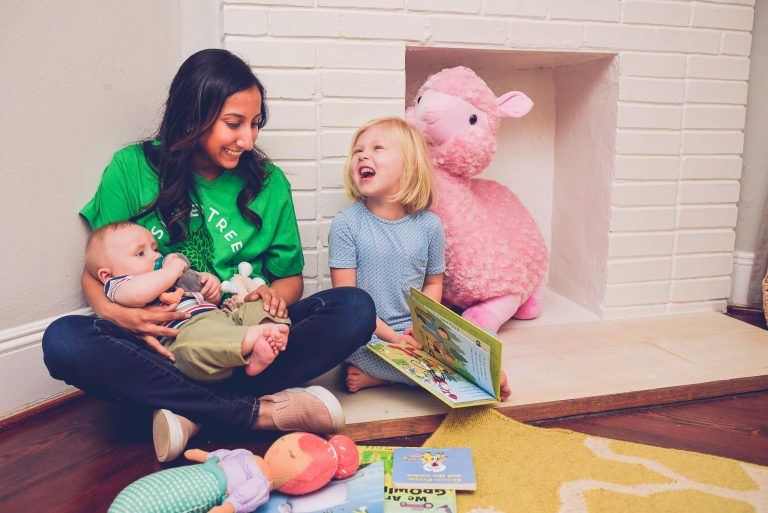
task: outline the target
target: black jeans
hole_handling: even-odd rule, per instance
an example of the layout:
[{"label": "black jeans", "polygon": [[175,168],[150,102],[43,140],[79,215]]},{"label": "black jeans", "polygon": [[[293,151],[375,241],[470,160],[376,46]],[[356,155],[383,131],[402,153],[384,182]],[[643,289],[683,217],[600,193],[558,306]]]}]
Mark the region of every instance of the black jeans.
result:
[{"label": "black jeans", "polygon": [[47,329],[43,338],[44,361],[52,377],[59,379],[106,400],[124,400],[156,409],[165,408],[199,422],[218,422],[247,429],[257,417],[259,405],[258,397],[300,384],[324,373],[343,361],[359,347],[369,341],[375,328],[375,307],[368,293],[352,287],[340,287],[319,292],[288,307],[288,313],[293,323],[286,349],[260,375],[249,377],[239,368],[228,381],[213,384],[197,382],[181,374],[172,363],[157,354],[131,333],[113,322],[90,316],[67,316],[56,320]]}]

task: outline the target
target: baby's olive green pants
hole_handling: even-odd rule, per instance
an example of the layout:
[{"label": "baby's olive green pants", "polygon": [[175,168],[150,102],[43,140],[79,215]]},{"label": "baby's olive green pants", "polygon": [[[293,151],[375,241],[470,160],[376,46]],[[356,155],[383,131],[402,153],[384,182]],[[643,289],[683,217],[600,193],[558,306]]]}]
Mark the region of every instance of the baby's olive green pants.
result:
[{"label": "baby's olive green pants", "polygon": [[259,325],[266,320],[276,323],[291,325],[290,319],[274,317],[264,310],[262,300],[244,303],[239,309],[229,315],[220,310],[210,311],[194,316],[184,323],[180,329],[180,334],[165,345],[176,358],[175,366],[183,373],[194,380],[209,382],[222,381],[231,377],[234,368],[247,365],[249,356],[242,356],[242,343],[249,326]]}]

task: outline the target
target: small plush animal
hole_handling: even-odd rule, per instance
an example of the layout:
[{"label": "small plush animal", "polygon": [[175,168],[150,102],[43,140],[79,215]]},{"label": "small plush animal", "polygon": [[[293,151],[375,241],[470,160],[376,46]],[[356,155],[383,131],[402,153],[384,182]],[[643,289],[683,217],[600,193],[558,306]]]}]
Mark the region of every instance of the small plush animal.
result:
[{"label": "small plush animal", "polygon": [[540,314],[544,277],[548,263],[548,253],[544,239],[534,219],[511,191],[495,181],[473,178],[488,166],[496,150],[496,135],[502,118],[519,118],[528,113],[534,103],[520,91],[511,91],[497,97],[480,77],[467,67],[456,67],[443,70],[431,76],[421,87],[406,114],[407,120],[419,128],[428,142],[436,172],[437,200],[432,209],[441,219],[446,233],[446,265],[443,297],[445,301],[464,309],[463,316],[481,327],[497,331],[502,323],[513,317],[525,319],[535,318]]},{"label": "small plush animal", "polygon": [[[174,304],[179,302],[185,295],[195,297],[199,302],[203,302],[200,293],[203,287],[200,275],[197,271],[192,270],[190,266],[190,262],[186,256],[181,253],[172,253],[181,259],[186,263],[187,268],[178,279],[174,285],[173,289],[163,293],[159,296],[159,300],[163,303],[168,304]],[[167,256],[158,259],[155,263],[155,269],[160,269],[164,260]]]},{"label": "small plush animal", "polygon": [[243,303],[246,296],[261,286],[266,284],[265,280],[259,277],[254,278],[250,277],[253,271],[252,265],[248,262],[241,262],[238,266],[238,273],[233,276],[230,280],[222,282],[222,292],[232,294],[232,296],[223,301],[223,310],[231,313],[238,309]]},{"label": "small plush animal", "polygon": [[338,435],[327,441],[317,435],[298,432],[282,436],[270,447],[263,458],[243,449],[213,451],[209,453],[198,449],[185,451],[185,457],[200,464],[168,469],[151,474],[134,482],[120,492],[110,506],[108,513],[184,513],[191,512],[228,513],[251,513],[267,501],[271,490],[275,489],[287,495],[304,495],[320,489],[334,479],[346,478],[355,474],[359,466],[359,453],[353,441],[346,436]]}]

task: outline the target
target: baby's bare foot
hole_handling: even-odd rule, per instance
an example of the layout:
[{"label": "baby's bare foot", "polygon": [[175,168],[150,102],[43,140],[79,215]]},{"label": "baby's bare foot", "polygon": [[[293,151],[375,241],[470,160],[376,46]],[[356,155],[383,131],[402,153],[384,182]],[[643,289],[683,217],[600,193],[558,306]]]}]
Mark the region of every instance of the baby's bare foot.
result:
[{"label": "baby's bare foot", "polygon": [[274,361],[278,353],[278,352],[271,347],[267,339],[268,335],[266,333],[262,333],[258,340],[256,341],[245,369],[245,373],[250,376],[255,376],[261,372]]},{"label": "baby's bare foot", "polygon": [[347,369],[346,384],[349,391],[353,393],[366,388],[388,385],[392,383],[389,381],[373,377],[365,373],[353,365],[349,365]]},{"label": "baby's bare foot", "polygon": [[287,345],[289,333],[289,326],[282,324],[277,324],[269,323],[270,329],[270,343],[274,345],[272,346],[279,351],[284,351]]},{"label": "baby's bare foot", "polygon": [[272,363],[280,351],[284,350],[287,341],[289,328],[286,326],[273,323],[263,323],[258,325],[249,327],[244,338],[242,345],[242,356],[251,355],[245,369],[247,375],[254,376],[263,371],[266,367]]}]

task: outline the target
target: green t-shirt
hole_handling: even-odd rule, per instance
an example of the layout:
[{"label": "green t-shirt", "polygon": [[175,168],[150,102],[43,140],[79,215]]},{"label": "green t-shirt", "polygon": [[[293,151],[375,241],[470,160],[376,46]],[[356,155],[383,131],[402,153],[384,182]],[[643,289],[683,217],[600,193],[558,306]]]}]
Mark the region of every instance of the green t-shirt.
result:
[{"label": "green t-shirt", "polygon": [[[161,253],[182,252],[189,258],[194,270],[213,273],[223,280],[229,280],[237,271],[237,265],[245,260],[253,265],[253,276],[265,277],[265,269],[278,278],[302,273],[304,262],[289,182],[277,166],[271,165],[267,169],[267,177],[261,192],[248,206],[262,218],[261,230],[243,217],[237,207],[236,198],[245,183],[237,174],[226,171],[210,183],[197,174],[193,174],[197,188],[187,238],[174,245],[169,245],[169,232],[154,212],[137,220],[155,236]],[[138,144],[126,147],[116,153],[104,172],[96,194],[79,212],[94,229],[111,222],[127,220],[153,201],[158,193],[158,177],[147,161],[142,146]]]}]

